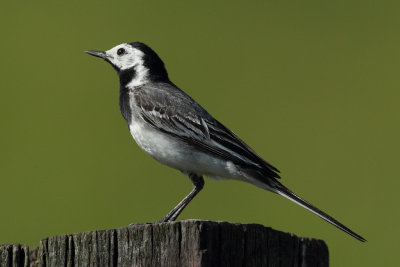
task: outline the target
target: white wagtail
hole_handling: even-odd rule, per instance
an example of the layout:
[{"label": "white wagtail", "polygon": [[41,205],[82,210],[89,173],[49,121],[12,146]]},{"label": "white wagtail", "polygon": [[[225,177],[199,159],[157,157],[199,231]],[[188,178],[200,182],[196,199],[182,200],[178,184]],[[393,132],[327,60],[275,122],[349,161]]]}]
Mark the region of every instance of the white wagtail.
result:
[{"label": "white wagtail", "polygon": [[309,210],[333,225],[361,241],[366,240],[324,212],[302,199],[280,183],[277,169],[263,159],[230,130],[214,118],[194,100],[170,81],[164,63],[156,53],[148,46],[139,42],[119,44],[107,51],[86,51],[86,53],[103,59],[112,65],[119,75],[120,83],[119,103],[121,112],[129,127],[131,134],[139,146],[151,156],[163,164],[179,170],[189,177],[194,186],[193,190],[173,209],[160,221],[164,222],[174,221],[188,204],[204,186],[203,175],[218,179],[234,179],[248,182],[254,185],[281,195]]}]

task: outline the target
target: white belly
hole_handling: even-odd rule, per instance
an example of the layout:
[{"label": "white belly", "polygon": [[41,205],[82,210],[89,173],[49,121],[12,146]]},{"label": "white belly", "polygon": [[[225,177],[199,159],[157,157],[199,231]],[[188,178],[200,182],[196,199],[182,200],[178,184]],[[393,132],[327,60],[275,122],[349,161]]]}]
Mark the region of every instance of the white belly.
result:
[{"label": "white belly", "polygon": [[145,124],[141,120],[131,123],[129,127],[132,136],[140,147],[151,156],[160,162],[166,165],[184,172],[193,172],[200,175],[206,175],[216,179],[236,179],[243,180],[243,176],[233,163],[210,155],[201,151],[195,149],[181,140],[158,131],[150,126]]}]

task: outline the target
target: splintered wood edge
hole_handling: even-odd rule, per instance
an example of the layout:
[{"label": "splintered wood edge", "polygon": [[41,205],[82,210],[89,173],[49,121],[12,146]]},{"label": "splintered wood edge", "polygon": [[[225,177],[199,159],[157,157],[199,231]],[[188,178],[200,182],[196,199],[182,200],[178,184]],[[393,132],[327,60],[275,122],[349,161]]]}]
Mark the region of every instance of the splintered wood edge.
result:
[{"label": "splintered wood edge", "polygon": [[127,265],[140,266],[218,266],[222,265],[237,266],[329,266],[329,249],[323,240],[297,237],[293,234],[275,230],[258,224],[244,224],[219,221],[191,220],[184,220],[175,222],[134,224],[127,227],[112,229],[92,231],[73,234],[52,236],[42,239],[39,246],[32,250],[26,245],[0,245],[0,267],[7,266],[81,266],[89,263],[99,266],[123,266]]}]

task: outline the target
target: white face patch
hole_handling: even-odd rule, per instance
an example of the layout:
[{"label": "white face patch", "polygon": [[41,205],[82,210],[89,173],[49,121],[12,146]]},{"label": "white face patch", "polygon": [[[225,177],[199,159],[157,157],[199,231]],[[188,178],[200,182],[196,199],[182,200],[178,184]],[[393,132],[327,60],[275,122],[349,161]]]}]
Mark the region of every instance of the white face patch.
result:
[{"label": "white face patch", "polygon": [[134,68],[136,72],[134,79],[127,85],[130,89],[141,85],[145,83],[148,75],[148,69],[144,65],[144,53],[128,44],[124,43],[116,46],[104,52],[107,54],[107,58],[110,62],[121,70],[125,70],[127,69]]}]

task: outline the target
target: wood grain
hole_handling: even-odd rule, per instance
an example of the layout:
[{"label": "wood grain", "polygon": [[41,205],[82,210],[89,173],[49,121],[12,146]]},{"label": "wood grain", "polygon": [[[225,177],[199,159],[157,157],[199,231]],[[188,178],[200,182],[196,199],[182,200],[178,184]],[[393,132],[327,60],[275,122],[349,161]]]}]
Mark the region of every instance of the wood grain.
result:
[{"label": "wood grain", "polygon": [[127,227],[115,229],[94,231],[67,235],[54,236],[42,239],[38,247],[30,251],[27,245],[0,245],[0,267],[31,267],[41,266],[45,267],[58,266],[72,267],[77,266],[230,266],[296,266],[294,267],[319,266],[324,267],[329,265],[329,256],[328,249],[324,241],[306,238],[300,238],[292,234],[274,230],[257,224],[236,224],[232,223],[196,220],[187,220],[168,223],[137,224]]}]

